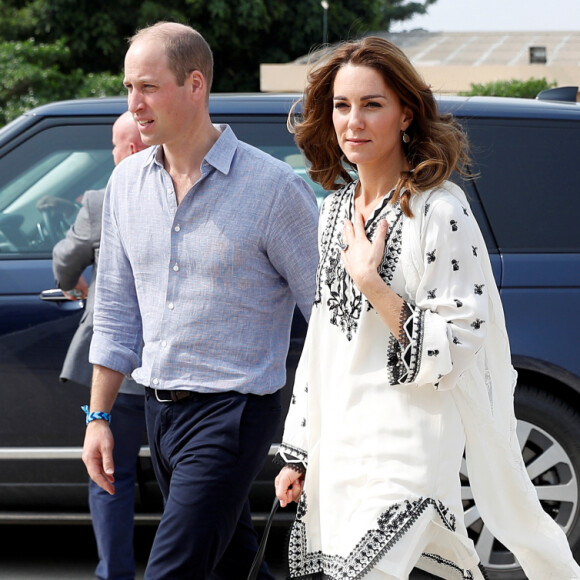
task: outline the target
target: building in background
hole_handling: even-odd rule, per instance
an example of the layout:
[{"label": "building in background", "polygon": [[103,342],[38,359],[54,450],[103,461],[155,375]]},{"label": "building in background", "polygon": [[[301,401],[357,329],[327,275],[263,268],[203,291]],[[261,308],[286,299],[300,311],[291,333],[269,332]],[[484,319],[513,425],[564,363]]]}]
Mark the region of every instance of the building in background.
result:
[{"label": "building in background", "polygon": [[[431,32],[418,29],[413,31],[393,33],[379,33],[404,51],[436,93],[451,95],[470,90],[472,84],[487,83],[497,81],[540,79],[545,78],[548,83],[556,82],[557,86],[580,86],[580,31],[518,32]],[[264,92],[302,91],[305,83],[309,57],[304,57],[288,64],[262,64],[260,68],[260,88]]]}]

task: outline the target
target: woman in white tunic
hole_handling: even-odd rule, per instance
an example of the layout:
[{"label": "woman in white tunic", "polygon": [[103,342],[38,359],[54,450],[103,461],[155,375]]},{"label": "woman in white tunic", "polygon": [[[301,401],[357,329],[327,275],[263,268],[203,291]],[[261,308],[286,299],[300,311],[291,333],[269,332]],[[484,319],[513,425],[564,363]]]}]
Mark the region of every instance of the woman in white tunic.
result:
[{"label": "woman in white tunic", "polygon": [[[447,180],[454,168],[460,172],[468,161],[467,142],[453,118],[439,115],[432,93],[403,53],[384,39],[371,37],[342,45],[311,72],[303,101],[302,119],[295,124],[296,140],[311,163],[310,175],[328,189],[339,189],[325,200],[320,219],[317,291],[278,459],[284,466],[276,480],[276,493],[282,505],[299,500],[289,546],[290,578],[367,579],[406,579],[415,566],[443,578],[480,579],[486,577],[463,522],[459,472],[465,448],[470,480],[480,513],[492,531],[516,555],[530,580],[569,580],[580,576],[563,532],[542,509],[524,467],[515,432],[512,395],[515,382],[501,305],[484,242],[463,191]],[[354,179],[344,166],[357,170]]]}]

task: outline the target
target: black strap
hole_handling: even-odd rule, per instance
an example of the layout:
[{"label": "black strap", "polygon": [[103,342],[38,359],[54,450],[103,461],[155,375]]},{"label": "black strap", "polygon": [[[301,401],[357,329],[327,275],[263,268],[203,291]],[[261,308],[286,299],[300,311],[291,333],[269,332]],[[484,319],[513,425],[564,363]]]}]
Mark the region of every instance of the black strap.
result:
[{"label": "black strap", "polygon": [[256,580],[259,572],[264,555],[269,532],[272,525],[275,514],[279,505],[279,499],[275,498],[267,521],[265,526],[260,544],[248,576],[248,580]]}]

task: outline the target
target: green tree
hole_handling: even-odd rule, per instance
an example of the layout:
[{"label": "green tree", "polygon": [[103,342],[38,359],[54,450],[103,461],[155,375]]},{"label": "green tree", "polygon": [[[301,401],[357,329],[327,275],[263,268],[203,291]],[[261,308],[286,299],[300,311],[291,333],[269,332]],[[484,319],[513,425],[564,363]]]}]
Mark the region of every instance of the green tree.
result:
[{"label": "green tree", "polygon": [[[264,62],[285,62],[309,52],[312,46],[321,43],[323,10],[319,0],[138,0],[117,0],[113,9],[110,0],[0,0],[0,22],[0,34],[7,40],[23,40],[33,36],[38,42],[51,43],[61,39],[70,50],[69,70],[80,68],[88,72],[121,72],[127,40],[136,30],[159,20],[169,20],[191,24],[205,36],[212,47],[216,62],[215,89],[219,91],[230,90],[257,90],[259,85],[259,63]],[[333,42],[379,30],[387,31],[392,20],[406,20],[416,13],[423,13],[435,0],[414,1],[408,4],[403,0],[330,0],[328,12],[328,41]]]},{"label": "green tree", "polygon": [[125,94],[121,74],[115,75],[107,73],[86,73],[80,69],[64,71],[70,60],[70,51],[61,40],[51,44],[42,44],[30,39],[24,41],[0,42],[0,69],[3,73],[0,77],[0,127],[27,110],[48,102],[70,98]]},{"label": "green tree", "polygon": [[[110,0],[0,0],[0,62],[3,72],[9,67],[8,77],[0,81],[0,123],[11,119],[21,110],[52,100],[88,95],[116,94],[123,93],[121,80],[124,54],[127,48],[127,39],[138,29],[161,20],[187,23],[199,30],[212,46],[215,62],[214,92],[259,90],[259,64],[266,62],[289,62],[321,45],[323,10],[319,0],[117,0],[112,8]],[[436,0],[426,0],[407,3],[403,0],[329,0],[328,19],[328,39],[330,43],[382,30],[387,31],[392,21],[407,19],[417,13],[422,13]]]},{"label": "green tree", "polygon": [[471,83],[471,87],[470,91],[460,93],[461,95],[470,96],[497,96],[510,97],[535,98],[540,91],[557,86],[556,82],[549,83],[545,78],[538,79],[531,78],[526,81],[515,79],[504,81],[498,81],[482,84]]}]

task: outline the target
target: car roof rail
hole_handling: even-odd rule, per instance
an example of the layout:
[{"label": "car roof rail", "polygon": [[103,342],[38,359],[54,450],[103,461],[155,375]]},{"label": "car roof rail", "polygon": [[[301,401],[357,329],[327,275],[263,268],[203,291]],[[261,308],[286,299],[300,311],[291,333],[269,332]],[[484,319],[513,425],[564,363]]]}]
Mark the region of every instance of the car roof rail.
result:
[{"label": "car roof rail", "polygon": [[555,101],[576,102],[578,99],[578,86],[564,86],[560,87],[552,88],[541,91],[536,97],[537,100],[550,100]]}]

